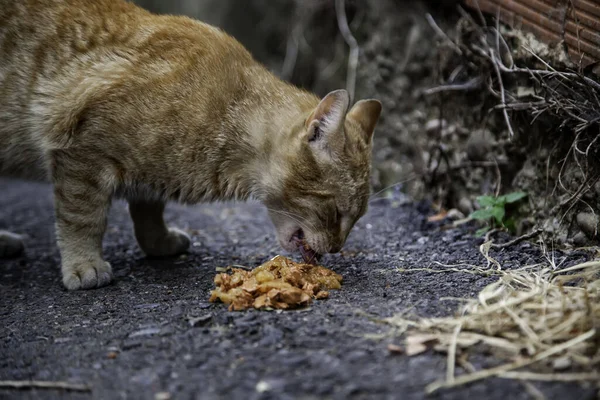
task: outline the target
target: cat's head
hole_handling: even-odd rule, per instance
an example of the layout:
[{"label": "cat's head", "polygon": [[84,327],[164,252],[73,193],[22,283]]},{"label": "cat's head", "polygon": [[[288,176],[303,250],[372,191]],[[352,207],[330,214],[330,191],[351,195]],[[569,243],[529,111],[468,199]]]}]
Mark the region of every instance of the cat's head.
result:
[{"label": "cat's head", "polygon": [[325,253],[334,253],[340,251],[351,229],[359,218],[366,213],[370,192],[370,176],[372,139],[375,127],[381,112],[381,103],[376,100],[364,100],[357,102],[348,112],[349,96],[345,90],[337,90],[329,94],[321,100],[317,107],[297,117],[286,132],[281,136],[285,139],[279,143],[278,151],[282,166],[280,173],[282,184],[265,201],[282,247],[289,251],[301,250],[306,261]]}]

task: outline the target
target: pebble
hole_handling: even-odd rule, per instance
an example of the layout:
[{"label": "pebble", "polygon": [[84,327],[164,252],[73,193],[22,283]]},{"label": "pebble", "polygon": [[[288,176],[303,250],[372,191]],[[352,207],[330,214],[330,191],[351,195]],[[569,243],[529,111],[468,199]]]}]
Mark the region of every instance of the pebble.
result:
[{"label": "pebble", "polygon": [[442,128],[446,128],[447,124],[446,120],[434,119],[433,119],[426,122],[425,126],[425,130],[427,133],[431,133],[435,131],[440,129],[440,124]]},{"label": "pebble", "polygon": [[262,380],[257,383],[255,388],[256,392],[260,393],[264,393],[270,391],[271,389],[271,385],[266,381]]},{"label": "pebble", "polygon": [[459,201],[457,206],[459,211],[463,214],[465,215],[469,215],[473,210],[473,205],[471,201],[471,200],[466,197],[462,197]]},{"label": "pebble", "polygon": [[134,306],[134,309],[154,309],[160,307],[160,304],[158,303],[153,303],[149,304],[139,304]]},{"label": "pebble", "polygon": [[132,338],[142,336],[147,336],[154,335],[160,333],[161,329],[159,328],[146,328],[141,330],[133,332],[129,335],[129,338]]},{"label": "pebble", "polygon": [[23,240],[21,236],[10,232],[4,231],[0,231],[0,257],[12,257],[16,256],[20,254],[24,251],[24,247]]},{"label": "pebble", "polygon": [[571,240],[574,245],[580,247],[586,246],[588,244],[589,240],[587,236],[584,232],[577,232],[579,233],[575,234]]},{"label": "pebble", "polygon": [[491,133],[488,130],[483,129],[479,130],[476,130],[472,132],[467,142],[466,147],[466,152],[469,160],[474,161],[484,161],[487,159],[487,155],[490,151],[494,142],[494,139]]},{"label": "pebble", "polygon": [[155,394],[154,399],[157,400],[171,400],[172,398],[172,397],[171,393],[167,392],[159,392]]},{"label": "pebble", "polygon": [[204,315],[196,317],[194,316],[189,316],[185,318],[187,318],[190,325],[192,327],[204,326],[205,325],[211,321],[213,316],[212,313],[209,313]]},{"label": "pebble", "polygon": [[555,359],[552,364],[553,364],[553,368],[556,370],[564,370],[570,368],[572,364],[571,359],[568,357],[561,357],[556,359]]},{"label": "pebble", "polygon": [[584,233],[590,238],[596,238],[598,231],[598,225],[599,221],[598,216],[592,213],[584,212],[580,212],[576,217],[577,224]]}]

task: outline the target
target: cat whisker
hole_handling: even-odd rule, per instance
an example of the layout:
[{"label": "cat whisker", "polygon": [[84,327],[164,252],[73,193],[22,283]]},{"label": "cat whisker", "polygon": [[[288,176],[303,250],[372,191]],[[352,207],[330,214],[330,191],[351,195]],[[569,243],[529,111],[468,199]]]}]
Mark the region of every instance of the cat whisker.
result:
[{"label": "cat whisker", "polygon": [[300,225],[301,228],[305,230],[314,230],[314,225],[307,221],[303,218],[298,215],[284,211],[267,208],[269,211],[280,214],[281,215],[289,218]]},{"label": "cat whisker", "polygon": [[300,221],[304,223],[309,228],[313,230],[317,229],[316,228],[316,226],[305,218],[298,214],[289,212],[282,211],[282,213],[286,213],[283,215],[287,215],[291,218],[295,218]]},{"label": "cat whisker", "polygon": [[413,175],[413,176],[384,188],[373,194],[369,197],[369,202],[382,198],[384,197],[377,197],[378,195],[398,186],[411,181],[414,180],[420,176],[418,175]]}]

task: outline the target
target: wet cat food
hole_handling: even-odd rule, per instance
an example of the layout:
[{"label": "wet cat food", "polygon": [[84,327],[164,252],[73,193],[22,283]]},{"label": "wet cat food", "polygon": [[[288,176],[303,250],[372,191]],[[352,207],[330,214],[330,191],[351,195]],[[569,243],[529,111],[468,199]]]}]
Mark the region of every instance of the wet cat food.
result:
[{"label": "wet cat food", "polygon": [[239,268],[232,268],[232,273],[220,273],[215,278],[216,289],[211,292],[210,302],[220,301],[229,305],[229,310],[242,310],[250,308],[261,309],[265,308],[282,309],[290,309],[302,307],[309,305],[313,299],[324,299],[328,297],[330,289],[341,289],[342,276],[324,267],[309,264],[297,263],[283,256],[277,256],[253,270],[249,271]]}]

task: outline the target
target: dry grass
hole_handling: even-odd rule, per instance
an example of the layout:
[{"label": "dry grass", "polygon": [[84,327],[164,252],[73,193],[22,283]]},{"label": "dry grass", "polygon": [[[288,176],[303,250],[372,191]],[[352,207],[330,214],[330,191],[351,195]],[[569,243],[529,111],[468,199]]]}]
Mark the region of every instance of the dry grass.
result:
[{"label": "dry grass", "polygon": [[[561,269],[549,257],[544,263],[505,271],[499,262],[490,256],[491,242],[487,242],[479,249],[487,261],[487,266],[446,266],[433,272],[462,272],[487,276],[496,275],[499,280],[487,286],[474,299],[466,299],[455,316],[440,318],[423,318],[413,319],[400,316],[389,318],[385,322],[406,333],[406,351],[408,355],[417,354],[430,348],[447,353],[447,371],[445,380],[431,383],[426,389],[428,393],[492,377],[511,379],[543,381],[585,381],[600,382],[600,259]],[[477,370],[467,360],[468,356],[483,350],[490,351],[506,363],[489,369]],[[468,372],[456,376],[456,364]]]}]

